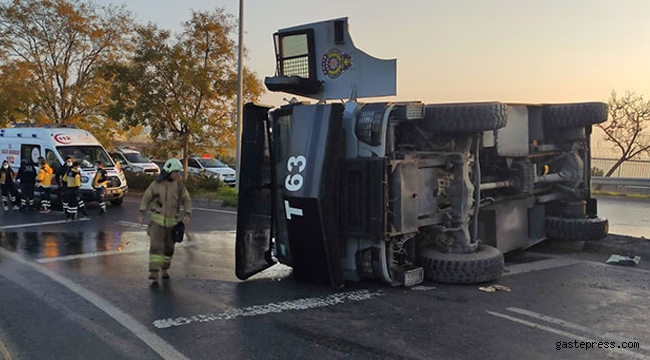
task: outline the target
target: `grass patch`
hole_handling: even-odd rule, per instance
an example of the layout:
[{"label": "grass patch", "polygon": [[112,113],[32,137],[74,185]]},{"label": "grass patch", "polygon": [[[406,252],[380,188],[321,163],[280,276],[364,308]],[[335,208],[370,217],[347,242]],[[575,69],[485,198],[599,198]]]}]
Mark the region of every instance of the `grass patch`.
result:
[{"label": "grass patch", "polygon": [[646,199],[650,198],[650,195],[640,194],[629,193],[625,193],[610,191],[605,191],[599,190],[597,191],[592,191],[592,195],[596,195],[613,196],[622,197],[639,198]]}]

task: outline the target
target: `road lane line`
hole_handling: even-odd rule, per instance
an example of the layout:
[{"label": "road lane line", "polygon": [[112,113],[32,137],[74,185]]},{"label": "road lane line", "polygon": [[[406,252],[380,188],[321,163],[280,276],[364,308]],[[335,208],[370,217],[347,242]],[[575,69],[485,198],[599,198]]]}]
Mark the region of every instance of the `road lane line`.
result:
[{"label": "road lane line", "polygon": [[10,251],[0,248],[0,254],[31,268],[55,281],[89,302],[105,313],[131,332],[165,360],[190,360],[164,340],[151,331],[145,326],[128,314],[122,311],[103,298],[72,281],[48,269],[37,263],[28,260]]},{"label": "road lane line", "polygon": [[135,222],[123,221],[117,221],[117,224],[128,227],[132,227],[141,229],[145,230],[147,229],[148,225]]},{"label": "road lane line", "polygon": [[583,260],[564,258],[550,258],[552,259],[538,261],[534,262],[509,266],[506,267],[506,271],[501,276],[507,276],[519,274],[529,272],[549,269],[573,265],[586,262]]},{"label": "road lane line", "polygon": [[[598,342],[598,340],[587,338],[579,335],[549,327],[532,322],[496,312],[486,311],[488,314],[525,325],[537,329],[546,331],[561,336],[568,338],[572,340],[577,340],[583,342]],[[645,355],[619,348],[605,348],[603,349],[598,349],[617,353],[623,355],[643,360],[650,360],[650,357]]]},{"label": "road lane line", "polygon": [[120,250],[112,250],[96,252],[79,254],[62,256],[58,257],[44,258],[40,258],[35,261],[42,264],[47,263],[59,261],[65,261],[79,259],[98,257],[111,255],[132,253],[145,251],[149,250],[146,248],[140,248],[142,249]]},{"label": "road lane line", "polygon": [[256,305],[248,307],[232,309],[219,313],[200,314],[188,317],[181,317],[154,320],[153,325],[158,328],[168,328],[191,324],[192,323],[201,323],[222,320],[229,320],[241,317],[248,317],[264,315],[275,313],[281,313],[287,311],[305,310],[341,304],[348,302],[353,302],[367,300],[377,296],[383,296],[383,291],[371,292],[370,293],[367,289],[335,294],[326,296],[306,298],[262,305]]},{"label": "road lane line", "polygon": [[[508,307],[506,310],[547,322],[580,331],[587,333],[609,340],[620,342],[628,342],[632,340],[609,333],[599,331],[595,329],[573,323],[560,319],[541,314],[527,310],[513,307]],[[640,344],[640,348],[645,350],[650,351],[650,347]]]},{"label": "road lane line", "polygon": [[42,226],[58,224],[67,223],[73,224],[76,221],[87,221],[91,219],[87,218],[78,218],[78,219],[74,221],[66,220],[59,220],[34,223],[21,224],[4,226],[0,226],[0,230],[4,230],[18,228],[31,227],[38,226]]},{"label": "road lane line", "polygon": [[194,210],[198,210],[203,211],[214,212],[232,214],[237,215],[237,212],[235,211],[222,210],[214,209],[200,208],[196,207],[192,209]]},{"label": "road lane line", "polygon": [[0,338],[0,354],[4,360],[12,360],[12,358],[3,341]]}]

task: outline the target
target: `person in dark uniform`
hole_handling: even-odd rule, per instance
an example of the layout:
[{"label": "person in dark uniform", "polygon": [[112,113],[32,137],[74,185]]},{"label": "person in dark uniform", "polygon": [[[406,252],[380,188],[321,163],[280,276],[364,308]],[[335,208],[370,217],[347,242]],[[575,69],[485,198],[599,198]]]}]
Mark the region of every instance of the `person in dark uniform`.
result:
[{"label": "person in dark uniform", "polygon": [[105,201],[104,197],[108,182],[107,173],[103,166],[103,161],[96,161],[96,173],[93,179],[92,184],[95,191],[95,194],[99,203],[100,209],[100,216],[106,213],[106,208]]},{"label": "person in dark uniform", "polygon": [[19,209],[15,202],[17,197],[15,197],[16,191],[14,181],[14,174],[13,170],[6,159],[0,168],[0,189],[2,196],[3,206],[5,211],[9,210],[9,207],[13,205],[13,210]]},{"label": "person in dark uniform", "polygon": [[66,190],[67,205],[66,218],[74,221],[77,217],[78,207],[78,202],[80,198],[80,192],[81,180],[80,167],[81,167],[79,162],[74,162],[70,168],[67,173],[63,177],[63,182],[67,183]]},{"label": "person in dark uniform", "polygon": [[63,178],[73,165],[73,160],[71,156],[67,156],[63,165],[58,168],[55,174],[54,179],[58,187],[58,196],[62,203],[64,213],[66,214],[66,217],[68,217],[68,212],[67,189],[67,182],[62,180]]},{"label": "person in dark uniform", "polygon": [[16,178],[20,183],[22,195],[21,198],[21,207],[23,211],[32,211],[36,210],[35,208],[34,191],[36,182],[37,174],[36,168],[32,162],[25,159],[23,159]]}]

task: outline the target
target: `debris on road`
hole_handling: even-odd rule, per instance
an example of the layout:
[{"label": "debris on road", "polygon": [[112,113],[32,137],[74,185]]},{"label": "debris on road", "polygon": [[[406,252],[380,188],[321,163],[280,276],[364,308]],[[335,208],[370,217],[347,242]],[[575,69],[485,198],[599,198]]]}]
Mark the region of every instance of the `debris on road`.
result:
[{"label": "debris on road", "polygon": [[415,286],[411,287],[411,290],[419,291],[423,291],[432,290],[436,289],[436,287],[427,286],[423,286],[417,285],[419,286]]},{"label": "debris on road", "polygon": [[490,285],[492,286],[484,287],[479,287],[478,289],[481,291],[488,292],[492,293],[498,291],[496,290],[509,292],[512,290],[509,287],[500,285]]},{"label": "debris on road", "polygon": [[640,257],[639,256],[627,255],[620,255],[614,254],[610,256],[610,258],[605,262],[608,264],[627,266],[633,266],[638,265],[640,261]]}]

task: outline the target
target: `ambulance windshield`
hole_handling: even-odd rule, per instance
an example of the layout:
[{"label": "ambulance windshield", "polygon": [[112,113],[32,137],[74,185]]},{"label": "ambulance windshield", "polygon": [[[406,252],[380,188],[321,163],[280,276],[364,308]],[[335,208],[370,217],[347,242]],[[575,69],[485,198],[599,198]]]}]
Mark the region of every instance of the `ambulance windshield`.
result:
[{"label": "ambulance windshield", "polygon": [[80,161],[82,168],[93,168],[96,161],[102,161],[105,167],[113,167],[114,164],[110,157],[101,146],[60,146],[56,148],[64,160],[68,156],[73,157],[73,161]]}]

